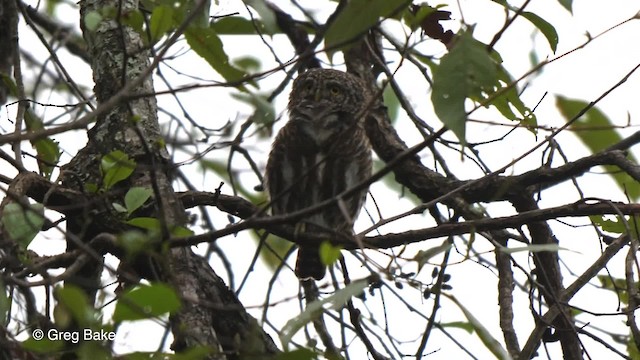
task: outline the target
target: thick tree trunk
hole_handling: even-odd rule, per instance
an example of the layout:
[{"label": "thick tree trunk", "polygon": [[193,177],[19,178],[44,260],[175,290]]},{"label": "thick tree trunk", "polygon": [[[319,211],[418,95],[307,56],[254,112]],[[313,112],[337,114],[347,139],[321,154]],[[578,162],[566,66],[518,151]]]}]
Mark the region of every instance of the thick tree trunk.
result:
[{"label": "thick tree trunk", "polygon": [[[139,34],[119,21],[125,14],[138,8],[135,0],[85,0],[80,3],[83,35],[87,42],[94,76],[97,105],[101,110],[94,126],[88,133],[88,143],[63,170],[63,184],[81,191],[88,184],[102,185],[100,162],[105,155],[119,149],[135,162],[135,170],[127,180],[118,184],[102,198],[96,194],[96,201],[88,208],[68,218],[68,250],[81,248],[97,234],[104,231],[117,234],[128,229],[120,221],[110,205],[114,199],[121,199],[128,188],[138,186],[153,189],[154,208],[144,215],[157,218],[163,226],[162,241],[168,241],[171,228],[185,224],[185,215],[183,206],[172,189],[169,156],[159,140],[161,136],[157,115],[156,99],[152,97],[138,97],[134,95],[153,93],[149,55]],[[236,359],[243,353],[251,352],[258,358],[269,358],[278,351],[273,342],[247,313],[234,294],[215,273],[206,261],[187,248],[159,250],[153,258],[137,259],[126,266],[140,276],[169,283],[182,299],[182,309],[171,317],[174,339],[173,350],[180,351],[199,346],[205,346],[212,350],[210,358],[221,359]],[[101,258],[97,258],[66,282],[80,286],[93,300],[100,285]],[[103,17],[96,27],[86,28],[86,17],[102,14],[107,7],[117,10],[114,18]],[[132,97],[136,100],[114,101]]]}]

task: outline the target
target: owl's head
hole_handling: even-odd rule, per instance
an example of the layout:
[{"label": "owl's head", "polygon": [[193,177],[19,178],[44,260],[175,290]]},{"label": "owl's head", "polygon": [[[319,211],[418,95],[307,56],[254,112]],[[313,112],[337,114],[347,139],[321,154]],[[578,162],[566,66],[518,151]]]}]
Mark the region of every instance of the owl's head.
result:
[{"label": "owl's head", "polygon": [[305,130],[316,137],[326,138],[357,124],[361,116],[360,111],[366,102],[366,91],[364,85],[359,79],[352,75],[338,70],[313,68],[302,74],[294,81],[289,102],[290,121],[299,122]]}]

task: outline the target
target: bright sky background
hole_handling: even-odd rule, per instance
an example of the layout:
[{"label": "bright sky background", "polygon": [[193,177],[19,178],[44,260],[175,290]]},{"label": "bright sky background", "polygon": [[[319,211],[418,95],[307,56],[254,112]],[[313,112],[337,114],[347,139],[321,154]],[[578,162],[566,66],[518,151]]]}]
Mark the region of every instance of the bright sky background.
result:
[{"label": "bright sky background", "polygon": [[[531,108],[548,92],[536,111],[539,124],[559,128],[564,122],[555,107],[554,94],[589,101],[594,100],[617,82],[640,61],[640,23],[635,20],[607,33],[584,48],[549,65],[535,77],[523,95],[526,104]],[[533,45],[539,59],[550,58],[574,49],[586,41],[586,32],[593,36],[637,14],[640,4],[624,0],[610,1],[605,5],[587,0],[575,0],[573,17],[554,0],[535,0],[527,8],[553,24],[559,35],[558,51],[552,55],[546,40],[524,19],[518,19],[497,44],[507,68],[516,79],[531,68],[530,52]],[[450,267],[452,292],[502,342],[502,335],[499,329],[496,287],[497,277],[492,271],[468,260]],[[243,122],[253,109],[232,99],[227,88],[208,88],[181,95],[181,99],[194,118],[212,128],[220,127],[229,120]],[[640,109],[640,74],[635,74],[598,105],[616,125],[624,126],[629,120],[633,126],[619,130],[623,136],[636,131]],[[573,228],[553,223],[560,245],[572,249],[561,254],[568,267],[579,275],[599,255],[600,247],[590,227]],[[460,0],[462,15],[467,23],[477,25],[473,34],[487,44],[503,24],[504,10],[491,1]],[[547,133],[541,132],[537,139],[526,130],[519,130],[505,140],[481,148],[483,158],[493,170],[500,168],[544,139]],[[431,110],[429,86],[417,79],[415,70],[408,66],[399,71],[397,77],[417,113],[433,127],[439,128],[441,124]],[[143,326],[137,323],[122,328],[117,341],[117,351],[156,350],[157,344],[147,342],[151,338],[160,338],[163,329],[148,322]],[[412,342],[427,323],[387,296],[387,308],[390,312],[391,332],[401,339]],[[252,258],[255,242],[245,234],[219,240],[218,244],[224,249],[235,268],[236,284],[240,282]],[[257,38],[235,36],[223,39],[226,52],[233,58],[249,54],[260,59],[264,71],[276,65],[266,46]],[[258,319],[271,272],[259,262],[239,298]],[[388,190],[382,182],[372,185],[371,191],[386,218],[414,207],[413,203]],[[571,304],[603,312],[616,312],[617,301],[613,295],[587,286]],[[596,173],[583,176],[579,181],[586,194],[624,201],[624,196],[610,179]],[[207,79],[220,79],[203,60],[191,53],[169,63],[187,74]],[[519,340],[522,346],[533,326],[526,297],[518,292],[514,306]],[[465,354],[435,330],[426,352],[443,349],[428,358],[433,359],[467,358]],[[540,206],[544,208],[574,202],[577,198],[575,189],[568,183],[545,192]],[[483,175],[476,166],[450,151],[442,151],[453,160],[448,164],[460,179],[473,179]],[[470,141],[490,140],[508,132],[509,128],[473,123],[467,130]],[[295,297],[299,289],[292,272],[286,272],[276,284],[272,294],[272,301]],[[590,152],[570,133],[563,133],[556,139],[572,161]],[[269,319],[280,327],[299,311],[293,301],[279,305],[270,310]],[[476,336],[452,328],[450,332],[482,359],[489,354]],[[63,242],[47,239],[60,236],[54,232],[33,243],[32,248],[42,254],[54,254],[64,250]],[[591,321],[607,330],[627,334],[621,317],[600,317],[580,316],[580,320]],[[431,226],[431,217],[414,216],[382,229],[397,232],[412,228]],[[423,301],[418,291],[397,290],[407,301],[429,315],[433,300]],[[397,128],[409,146],[422,139],[402,113]],[[204,178],[195,165],[184,169],[192,174],[192,181],[203,190],[214,190],[220,179]],[[463,321],[464,317],[451,302],[444,300],[438,318],[439,322]],[[293,52],[284,34],[268,39],[284,61],[289,60]],[[237,12],[246,16],[246,10],[235,1],[221,0],[211,15],[219,15]],[[515,165],[513,172],[521,173],[540,166],[540,151]],[[79,63],[71,72],[75,80],[90,87],[92,82],[88,66]],[[74,146],[82,146],[86,140],[67,136],[58,136],[62,147],[70,151],[63,163],[75,154]],[[269,148],[266,142],[248,146],[259,166],[264,166]],[[452,13],[453,20],[444,24],[457,31],[461,14],[456,1],[442,1]],[[602,346],[583,338],[590,355],[594,358],[612,354],[603,350]],[[46,56],[43,47],[28,36],[21,37],[21,46]],[[495,111],[478,111],[471,118],[506,123]],[[491,216],[514,214],[509,204],[495,204],[488,208]],[[280,73],[261,83],[261,91],[268,93],[278,85],[284,74]],[[441,244],[441,238],[417,244],[404,256],[410,258],[418,249],[426,249]],[[276,111],[284,116],[276,128],[285,123],[286,90],[274,103]],[[380,293],[365,302],[380,321]],[[174,84],[193,82],[163,67],[162,71]],[[16,110],[12,107],[0,112],[0,125],[5,131],[11,127],[6,118]],[[168,96],[160,96],[159,106],[176,111],[175,102]],[[610,271],[615,276],[623,276],[619,255]],[[515,254],[515,259],[528,270],[532,268],[524,254]],[[226,226],[226,217],[212,209],[218,227]],[[248,189],[258,184],[254,176],[247,175],[242,178]],[[489,251],[493,248],[483,239],[477,239],[475,247]],[[438,43],[428,48],[432,54],[444,54],[444,48]],[[432,266],[426,266],[419,278],[428,282]],[[187,44],[183,41],[172,48],[174,53],[183,53]],[[210,159],[225,159],[226,151],[209,153]],[[319,7],[326,2],[300,1],[303,6]],[[366,228],[371,223],[362,216],[356,230]],[[587,225],[586,219],[568,219],[569,224]],[[284,9],[289,9],[288,0],[273,1]],[[331,12],[318,8],[318,18],[324,18]],[[548,344],[553,354],[558,355],[559,344]],[[214,269],[226,277],[218,261],[213,262]],[[65,19],[77,22],[77,12],[70,13]],[[368,274],[353,268],[352,278]],[[415,353],[416,344],[403,348],[409,353]],[[433,159],[426,155],[423,160],[426,165],[433,164]],[[385,256],[371,255],[385,264]],[[366,208],[376,213],[370,199]],[[165,89],[156,77],[156,89]],[[565,277],[565,286],[570,284],[574,277]],[[52,95],[51,103],[59,102],[56,95]],[[222,193],[230,193],[230,187],[225,186]],[[21,22],[22,35],[28,33]],[[270,332],[277,342],[277,334]],[[445,138],[454,139],[450,133]]]}]

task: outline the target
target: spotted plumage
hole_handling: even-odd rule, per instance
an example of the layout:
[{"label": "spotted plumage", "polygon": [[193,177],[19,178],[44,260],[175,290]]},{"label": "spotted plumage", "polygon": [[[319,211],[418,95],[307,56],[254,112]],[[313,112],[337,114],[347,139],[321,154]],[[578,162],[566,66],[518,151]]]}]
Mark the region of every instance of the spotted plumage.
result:
[{"label": "spotted plumage", "polygon": [[[294,81],[288,106],[289,121],[279,132],[273,144],[266,169],[266,188],[272,200],[272,213],[276,215],[289,213],[309,207],[336,196],[370,176],[372,163],[370,145],[363,127],[365,108],[367,104],[367,93],[361,81],[352,75],[341,71],[328,69],[311,69],[301,75]],[[353,234],[353,225],[365,200],[367,189],[363,189],[353,196],[342,199],[343,211],[337,203],[309,216],[301,221],[297,228],[307,232],[337,231],[348,234]],[[326,267],[320,262],[318,247],[300,245],[295,270],[297,276],[302,279],[323,279]]]}]

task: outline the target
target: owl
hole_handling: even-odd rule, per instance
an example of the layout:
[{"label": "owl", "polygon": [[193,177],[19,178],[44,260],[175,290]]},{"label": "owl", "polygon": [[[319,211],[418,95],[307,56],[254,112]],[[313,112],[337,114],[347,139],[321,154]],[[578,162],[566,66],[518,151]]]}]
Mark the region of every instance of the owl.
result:
[{"label": "owl", "polygon": [[[356,76],[337,70],[313,68],[302,74],[294,81],[288,104],[289,120],[276,136],[266,165],[265,186],[272,201],[272,215],[281,215],[304,209],[334,197],[369,177],[372,170],[371,147],[363,127],[364,112],[368,96],[364,85]],[[362,189],[355,195],[342,199],[341,205],[337,202],[301,220],[295,228],[299,231],[317,233],[337,231],[349,235],[353,235],[353,226],[366,197],[367,189]],[[320,259],[318,246],[300,244],[295,269],[296,276],[302,280],[311,279],[321,280],[327,271]]]}]

